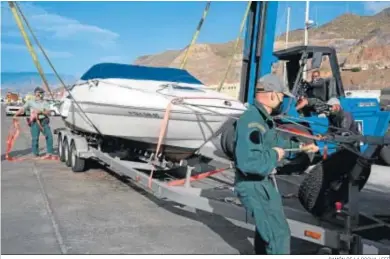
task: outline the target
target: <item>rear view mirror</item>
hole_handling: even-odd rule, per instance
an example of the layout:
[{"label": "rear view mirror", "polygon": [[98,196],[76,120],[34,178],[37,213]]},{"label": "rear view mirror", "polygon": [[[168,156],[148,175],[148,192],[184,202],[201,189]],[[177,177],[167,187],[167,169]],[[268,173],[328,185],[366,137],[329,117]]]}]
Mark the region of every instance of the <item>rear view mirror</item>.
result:
[{"label": "rear view mirror", "polygon": [[311,65],[311,69],[319,69],[321,67],[322,59],[322,52],[315,52],[313,55]]}]

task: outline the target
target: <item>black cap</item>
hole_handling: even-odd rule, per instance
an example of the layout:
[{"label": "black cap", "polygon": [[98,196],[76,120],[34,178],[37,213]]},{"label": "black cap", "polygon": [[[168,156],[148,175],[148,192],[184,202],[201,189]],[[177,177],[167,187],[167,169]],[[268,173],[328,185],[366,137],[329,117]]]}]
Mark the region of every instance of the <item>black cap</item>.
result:
[{"label": "black cap", "polygon": [[44,93],[44,91],[41,87],[37,87],[34,89],[34,93],[38,93],[36,92],[40,93]]}]

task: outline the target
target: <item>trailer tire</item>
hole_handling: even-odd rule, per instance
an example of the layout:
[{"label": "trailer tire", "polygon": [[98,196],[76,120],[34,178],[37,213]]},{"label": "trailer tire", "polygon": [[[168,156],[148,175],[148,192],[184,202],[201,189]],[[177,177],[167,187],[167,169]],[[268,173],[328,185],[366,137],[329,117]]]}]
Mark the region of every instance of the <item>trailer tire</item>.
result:
[{"label": "trailer tire", "polygon": [[342,149],[330,155],[329,158],[316,165],[304,179],[299,187],[298,196],[300,202],[303,207],[314,216],[319,217],[325,216],[326,214],[334,212],[336,202],[340,202],[344,204],[348,203],[348,186],[349,182],[348,175],[353,168],[357,164],[363,167],[363,171],[360,175],[358,182],[360,191],[364,187],[370,175],[371,169],[371,163],[368,162],[359,157],[355,154],[345,149]]},{"label": "trailer tire", "polygon": [[59,159],[61,162],[65,162],[65,152],[64,145],[62,137],[61,133],[60,135],[59,133],[57,141],[58,143],[58,149]]},{"label": "trailer tire", "polygon": [[72,142],[72,143],[69,150],[70,151],[69,156],[70,163],[71,165],[72,171],[76,173],[79,172],[84,172],[86,168],[86,160],[81,158],[77,156],[77,151],[75,142]]},{"label": "trailer tire", "polygon": [[69,145],[68,140],[67,138],[64,138],[63,146],[64,148],[65,161],[65,165],[68,167],[72,166],[71,165],[70,150],[70,149]]}]

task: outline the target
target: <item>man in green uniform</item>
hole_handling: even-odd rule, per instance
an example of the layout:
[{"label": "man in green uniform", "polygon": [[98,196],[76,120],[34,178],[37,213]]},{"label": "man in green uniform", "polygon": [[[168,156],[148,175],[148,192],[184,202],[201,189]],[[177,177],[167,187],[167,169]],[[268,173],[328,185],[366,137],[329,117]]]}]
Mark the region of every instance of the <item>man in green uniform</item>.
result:
[{"label": "man in green uniform", "polygon": [[[235,185],[235,190],[241,202],[250,214],[254,217],[256,226],[255,237],[255,254],[290,254],[290,230],[284,214],[281,197],[269,177],[273,173],[278,162],[282,160],[285,155],[284,149],[302,147],[299,143],[294,142],[283,139],[276,131],[274,122],[270,114],[278,111],[281,105],[284,95],[292,97],[292,95],[277,76],[269,74],[260,79],[257,83],[256,88],[256,99],[254,105],[250,105],[237,122],[236,127],[234,157],[236,170]],[[318,152],[318,147],[313,144],[304,147],[311,152]]]},{"label": "man in green uniform", "polygon": [[[26,101],[23,107],[14,115],[14,120],[18,116],[24,113],[28,110],[30,110],[30,114],[35,114],[36,118],[33,117],[30,123],[30,128],[32,139],[32,151],[35,156],[39,157],[39,137],[41,129],[45,137],[47,152],[46,157],[50,157],[53,156],[53,137],[49,123],[50,106],[43,98],[44,90],[38,86],[34,91],[35,99]],[[38,119],[40,123],[38,125]]]}]

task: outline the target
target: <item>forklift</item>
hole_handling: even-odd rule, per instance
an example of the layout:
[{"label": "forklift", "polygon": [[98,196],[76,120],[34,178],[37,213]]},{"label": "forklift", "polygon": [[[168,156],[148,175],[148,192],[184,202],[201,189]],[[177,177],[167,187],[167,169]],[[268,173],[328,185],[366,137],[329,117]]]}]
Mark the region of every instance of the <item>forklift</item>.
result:
[{"label": "forklift", "polygon": [[[366,136],[374,136],[381,137],[386,135],[390,121],[390,112],[381,110],[381,106],[377,99],[373,98],[346,98],[335,49],[331,47],[319,46],[296,46],[291,48],[280,50],[273,53],[278,60],[286,63],[286,67],[287,83],[290,90],[297,99],[287,98],[283,101],[282,117],[288,117],[294,121],[306,125],[305,129],[298,129],[305,134],[325,134],[329,132],[332,126],[329,120],[331,105],[326,103],[331,99],[337,99],[340,104],[343,111],[350,116],[346,118],[345,131],[339,133],[345,135],[347,131]],[[329,62],[331,75],[324,79],[319,86],[313,87],[303,77],[303,73],[320,69],[325,60]],[[302,97],[307,97],[308,91],[319,100],[319,104],[314,107],[307,112],[298,112],[296,109],[297,101]],[[312,163],[317,160],[304,154],[299,154],[289,159],[290,164],[298,164],[302,165],[301,171],[306,169]],[[315,141],[320,148],[320,156],[325,156],[324,152],[331,154],[337,151],[337,145],[333,143],[325,143],[321,141]],[[389,151],[388,146],[384,145],[378,153],[378,158],[390,165],[386,158],[389,156]],[[278,121],[285,126],[297,130],[297,126],[290,123],[282,119]],[[368,147],[368,143],[359,143],[358,150],[363,153]]]}]

